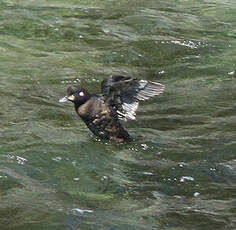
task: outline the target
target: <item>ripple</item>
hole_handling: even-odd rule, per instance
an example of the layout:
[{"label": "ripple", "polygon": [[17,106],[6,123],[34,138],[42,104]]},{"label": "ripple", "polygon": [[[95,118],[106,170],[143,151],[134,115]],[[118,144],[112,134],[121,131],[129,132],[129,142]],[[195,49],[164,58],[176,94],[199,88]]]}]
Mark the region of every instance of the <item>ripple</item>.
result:
[{"label": "ripple", "polygon": [[95,212],[92,210],[88,210],[84,209],[85,210],[78,208],[73,208],[72,210],[71,208],[71,213],[75,215],[81,215],[79,214],[83,215],[85,213],[91,213]]},{"label": "ripple", "polygon": [[180,182],[193,181],[194,181],[194,178],[190,176],[183,176],[180,178]]}]

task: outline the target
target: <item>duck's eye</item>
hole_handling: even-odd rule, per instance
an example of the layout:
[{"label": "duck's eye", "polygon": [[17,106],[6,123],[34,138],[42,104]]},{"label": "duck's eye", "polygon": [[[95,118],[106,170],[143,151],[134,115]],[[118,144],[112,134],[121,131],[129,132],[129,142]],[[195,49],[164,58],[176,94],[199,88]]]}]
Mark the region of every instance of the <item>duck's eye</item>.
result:
[{"label": "duck's eye", "polygon": [[83,97],[85,95],[83,91],[81,91],[77,94],[81,97]]}]

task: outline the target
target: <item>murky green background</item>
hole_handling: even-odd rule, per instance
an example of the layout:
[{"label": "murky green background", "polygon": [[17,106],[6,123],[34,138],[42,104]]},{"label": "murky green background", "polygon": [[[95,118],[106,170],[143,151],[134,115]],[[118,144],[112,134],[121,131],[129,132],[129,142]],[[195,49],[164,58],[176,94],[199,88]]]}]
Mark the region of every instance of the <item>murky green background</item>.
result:
[{"label": "murky green background", "polygon": [[[105,1],[57,0],[0,0],[0,194],[0,229],[19,230],[79,230],[159,230],[168,229],[177,230],[188,229],[220,230],[236,229],[236,76],[234,72],[236,68],[236,0],[147,0],[109,0]],[[99,92],[101,79],[112,74],[122,74],[159,82],[167,86],[166,92],[161,96],[141,105],[136,121],[125,124],[136,141],[128,144],[119,144],[101,142],[89,134],[83,122],[77,117],[71,104],[59,104],[58,99],[64,95],[68,86],[78,82],[95,94]]]}]

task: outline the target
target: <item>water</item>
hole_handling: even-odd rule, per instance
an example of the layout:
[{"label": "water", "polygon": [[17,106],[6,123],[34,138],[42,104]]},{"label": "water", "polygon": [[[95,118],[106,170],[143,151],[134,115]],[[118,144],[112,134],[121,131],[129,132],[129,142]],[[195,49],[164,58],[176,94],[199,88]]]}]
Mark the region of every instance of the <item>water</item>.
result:
[{"label": "water", "polygon": [[[0,94],[1,98],[0,127],[0,230],[51,229],[81,229],[85,230],[96,229],[122,230],[171,229],[175,230],[186,229],[236,229],[236,202],[235,198],[236,184],[235,132],[236,122],[235,40],[236,34],[236,5],[234,0],[214,1],[207,0],[195,1],[172,0],[164,1],[112,1],[23,1],[2,0],[0,12]],[[160,82],[166,85],[166,91],[162,96],[142,104],[138,113],[136,122],[130,122],[126,125],[135,142],[121,145],[100,141],[89,134],[84,124],[76,115],[71,104],[60,105],[57,100],[64,95],[68,86],[74,83],[80,83],[93,93],[99,93],[101,79],[112,74],[122,74]]]}]

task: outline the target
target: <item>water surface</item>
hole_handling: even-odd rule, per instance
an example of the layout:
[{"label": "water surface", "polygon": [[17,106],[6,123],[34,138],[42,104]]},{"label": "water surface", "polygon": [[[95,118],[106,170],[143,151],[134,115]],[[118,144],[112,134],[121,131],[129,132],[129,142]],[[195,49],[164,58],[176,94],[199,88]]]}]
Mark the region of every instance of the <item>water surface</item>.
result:
[{"label": "water surface", "polygon": [[[86,230],[95,229],[123,230],[170,229],[176,230],[183,229],[236,229],[236,202],[235,198],[236,184],[235,132],[236,122],[236,90],[235,69],[236,5],[234,0],[215,1],[205,0],[131,1],[57,1],[16,1],[2,0],[0,12],[0,92],[1,100],[0,123],[0,228],[13,230],[38,229],[82,229]],[[102,79],[112,74],[121,74],[159,82],[166,85],[166,91],[162,96],[141,104],[136,121],[127,123],[126,127],[135,139],[133,143],[119,145],[98,140],[90,134],[84,124],[76,115],[71,104],[59,104],[58,99],[64,95],[69,85],[79,83],[93,93],[99,93]]]}]

